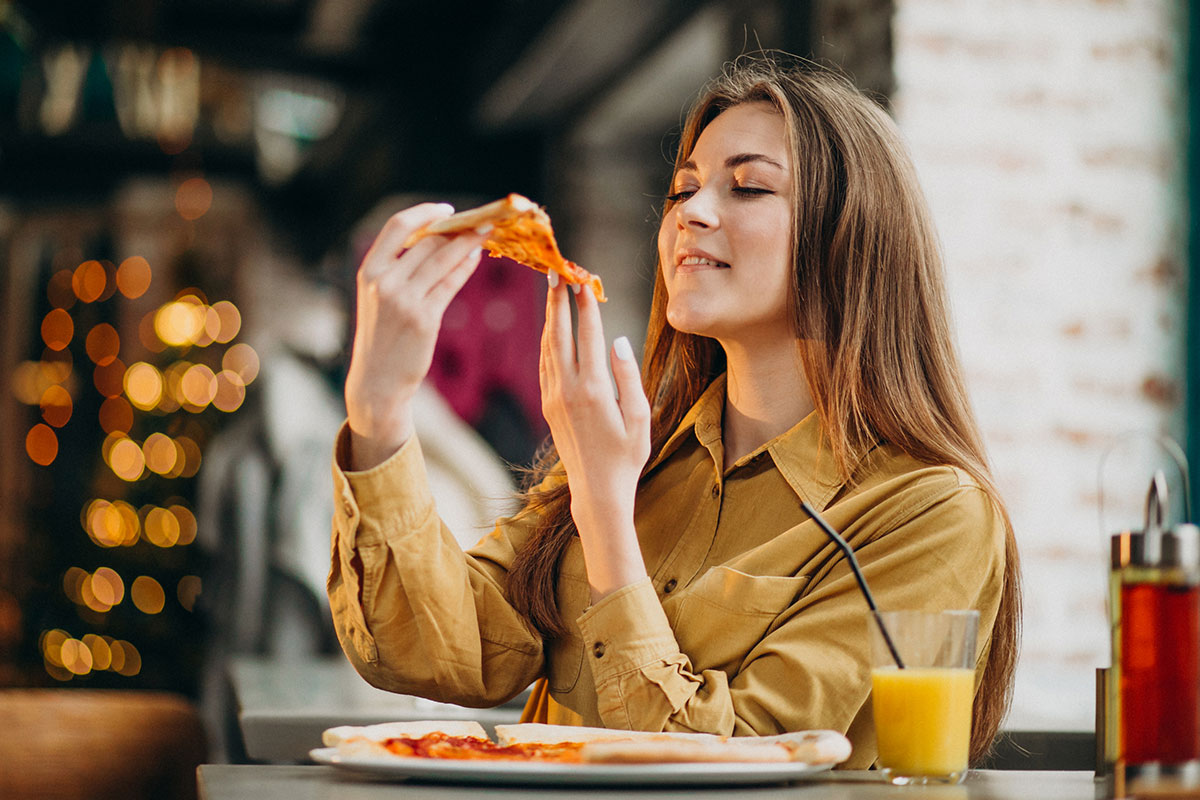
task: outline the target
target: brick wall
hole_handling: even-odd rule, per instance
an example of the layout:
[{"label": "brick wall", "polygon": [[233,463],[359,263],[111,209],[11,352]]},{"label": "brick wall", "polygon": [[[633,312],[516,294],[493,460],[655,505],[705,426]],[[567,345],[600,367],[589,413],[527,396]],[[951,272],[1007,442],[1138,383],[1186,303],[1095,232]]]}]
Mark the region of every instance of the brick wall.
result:
[{"label": "brick wall", "polygon": [[[1166,0],[896,0],[892,31],[896,88],[894,112],[908,139],[942,237],[960,342],[974,401],[1023,552],[1026,593],[1025,637],[1011,727],[1090,728],[1093,720],[1093,669],[1108,663],[1104,578],[1105,548],[1098,512],[1099,462],[1118,434],[1134,428],[1182,435],[1184,179],[1180,140],[1183,122],[1181,25],[1184,5]],[[1144,445],[1119,445],[1105,470],[1106,530],[1134,521],[1148,482],[1150,460],[1163,457]]]}]

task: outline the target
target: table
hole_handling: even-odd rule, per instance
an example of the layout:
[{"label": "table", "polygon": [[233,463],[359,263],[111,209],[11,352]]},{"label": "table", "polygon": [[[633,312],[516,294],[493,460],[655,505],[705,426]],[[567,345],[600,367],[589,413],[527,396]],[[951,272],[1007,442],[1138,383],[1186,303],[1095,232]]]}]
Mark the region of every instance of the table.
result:
[{"label": "table", "polygon": [[1088,772],[974,770],[960,786],[896,787],[882,783],[877,773],[861,771],[836,772],[823,775],[821,779],[777,786],[700,789],[685,786],[678,789],[606,789],[456,786],[409,782],[389,782],[363,779],[323,766],[237,765],[204,765],[197,770],[200,800],[404,800],[411,797],[432,800],[477,800],[482,797],[518,800],[562,800],[585,797],[628,800],[728,800],[732,797],[750,797],[760,800],[1001,800],[1035,798],[1042,800],[1093,800],[1104,795],[1103,786]]},{"label": "table", "polygon": [[333,656],[291,661],[245,657],[233,658],[229,668],[229,676],[238,707],[238,718],[246,756],[256,761],[279,762],[307,762],[309,750],[321,746],[321,731],[339,725],[364,725],[390,721],[436,719],[471,719],[479,721],[491,735],[494,724],[518,722],[524,703],[523,696],[494,709],[475,709],[386,692],[367,684],[342,656]]}]

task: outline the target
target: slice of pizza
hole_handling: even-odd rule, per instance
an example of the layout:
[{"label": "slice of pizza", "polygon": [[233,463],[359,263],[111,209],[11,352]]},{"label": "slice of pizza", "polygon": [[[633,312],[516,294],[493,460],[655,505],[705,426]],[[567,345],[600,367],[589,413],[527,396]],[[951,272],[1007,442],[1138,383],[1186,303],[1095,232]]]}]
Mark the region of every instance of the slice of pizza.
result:
[{"label": "slice of pizza", "polygon": [[419,720],[382,723],[364,726],[340,726],[327,729],[322,734],[323,744],[328,747],[337,747],[341,742],[351,739],[360,739],[377,742],[402,737],[417,738],[432,733],[438,733],[449,736],[470,737],[490,741],[488,734],[479,722],[472,720]]},{"label": "slice of pizza", "polygon": [[852,748],[848,739],[837,731],[819,730],[795,732],[765,737],[730,737],[701,733],[628,731],[590,727],[523,723],[496,726],[496,737],[503,746],[529,742],[573,742],[581,745],[580,761],[596,763],[742,762],[801,762],[814,765],[837,764],[849,758]]},{"label": "slice of pizza", "polygon": [[554,271],[568,283],[589,287],[600,303],[607,301],[600,278],[563,257],[555,239],[550,219],[545,210],[529,199],[519,194],[510,194],[506,197],[477,208],[463,211],[430,224],[412,234],[404,244],[407,249],[425,236],[457,233],[476,229],[485,224],[493,226],[484,244],[492,256],[506,257],[542,272]]},{"label": "slice of pizza", "polygon": [[411,721],[376,724],[368,726],[341,726],[325,730],[321,739],[327,747],[336,748],[339,758],[387,757],[418,758],[450,760],[489,760],[579,763],[581,744],[569,742],[547,744],[532,742],[504,745],[493,743],[480,723],[473,721]]}]

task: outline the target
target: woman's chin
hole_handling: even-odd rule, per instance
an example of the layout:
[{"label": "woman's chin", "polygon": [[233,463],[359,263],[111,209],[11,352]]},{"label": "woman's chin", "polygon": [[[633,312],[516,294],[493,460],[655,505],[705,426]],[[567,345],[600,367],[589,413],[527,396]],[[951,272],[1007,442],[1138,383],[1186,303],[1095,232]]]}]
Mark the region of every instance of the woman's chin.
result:
[{"label": "woman's chin", "polygon": [[669,324],[676,330],[685,333],[705,336],[709,335],[712,320],[705,314],[694,308],[668,305],[666,316]]}]

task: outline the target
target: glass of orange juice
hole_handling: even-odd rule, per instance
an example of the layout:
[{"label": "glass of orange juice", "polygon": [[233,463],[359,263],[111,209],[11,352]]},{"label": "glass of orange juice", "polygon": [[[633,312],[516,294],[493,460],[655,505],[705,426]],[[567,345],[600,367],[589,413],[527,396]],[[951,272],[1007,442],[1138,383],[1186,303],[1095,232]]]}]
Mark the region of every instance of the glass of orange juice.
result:
[{"label": "glass of orange juice", "polygon": [[[887,779],[894,784],[961,783],[967,772],[975,673],[976,644],[979,616],[978,611],[886,611],[869,620],[872,642],[872,683],[873,709],[878,747],[878,765]],[[880,629],[880,620],[890,638],[890,645]],[[903,666],[897,666],[897,655]]]}]

